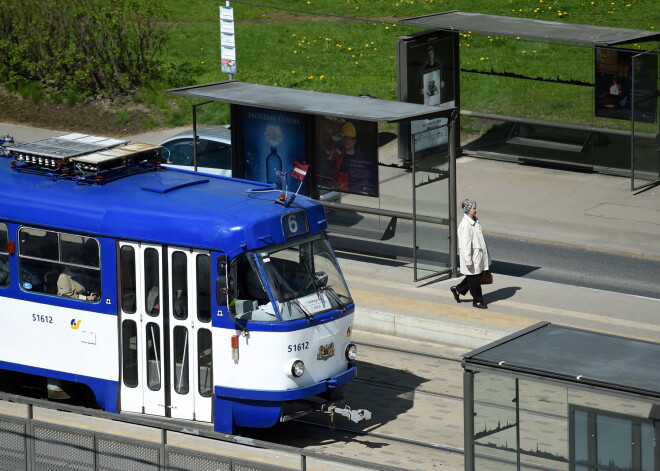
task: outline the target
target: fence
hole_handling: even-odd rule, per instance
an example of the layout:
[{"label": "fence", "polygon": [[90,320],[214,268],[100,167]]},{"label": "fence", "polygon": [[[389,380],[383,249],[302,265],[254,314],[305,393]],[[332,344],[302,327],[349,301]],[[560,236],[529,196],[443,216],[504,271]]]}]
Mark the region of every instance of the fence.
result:
[{"label": "fence", "polygon": [[376,465],[362,461],[236,436],[221,434],[202,428],[139,415],[124,416],[83,408],[21,398],[0,393],[0,471],[214,471],[301,471],[377,469],[383,471],[403,471],[397,468]]}]

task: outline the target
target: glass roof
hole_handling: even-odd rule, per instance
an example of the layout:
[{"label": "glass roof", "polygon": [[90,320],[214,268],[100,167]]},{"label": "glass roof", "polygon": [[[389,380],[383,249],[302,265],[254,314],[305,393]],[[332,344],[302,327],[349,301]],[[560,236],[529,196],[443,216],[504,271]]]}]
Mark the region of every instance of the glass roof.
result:
[{"label": "glass roof", "polygon": [[495,34],[509,36],[515,36],[573,43],[583,43],[601,46],[608,46],[633,42],[656,41],[660,40],[660,32],[559,22],[474,13],[455,11],[448,11],[424,16],[406,18],[398,22],[402,25],[452,31],[469,31],[474,33]]},{"label": "glass roof", "polygon": [[656,397],[660,397],[660,344],[631,338],[584,330],[543,322],[464,355],[464,367],[469,370],[471,365],[482,365],[502,370],[522,372],[545,378],[551,378],[603,387]]},{"label": "glass roof", "polygon": [[449,117],[454,107],[448,105],[432,106],[362,97],[328,93],[308,90],[295,89],[234,81],[228,81],[169,90],[165,93],[182,96],[255,107],[317,115],[338,117],[386,123],[442,117]]}]

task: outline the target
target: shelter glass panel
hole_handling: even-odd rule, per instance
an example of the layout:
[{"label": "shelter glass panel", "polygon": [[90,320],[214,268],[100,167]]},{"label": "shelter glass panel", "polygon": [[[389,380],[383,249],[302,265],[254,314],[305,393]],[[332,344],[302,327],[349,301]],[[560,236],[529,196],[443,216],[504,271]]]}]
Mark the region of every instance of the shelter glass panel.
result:
[{"label": "shelter glass panel", "polygon": [[443,126],[438,129],[430,129],[421,133],[413,135],[414,156],[413,161],[414,206],[415,210],[414,245],[415,280],[421,279],[435,275],[451,266],[451,262],[449,258],[450,243],[449,232],[449,201],[450,197],[449,184],[449,157],[447,151],[426,155],[418,159],[416,149],[420,142],[424,141],[426,135],[440,132],[448,135],[448,126]]},{"label": "shelter glass panel", "polygon": [[652,79],[659,76],[660,53],[645,52],[632,57],[632,136],[632,188],[637,189],[650,184],[660,179],[660,126],[658,117],[660,99],[658,79]]},{"label": "shelter glass panel", "polygon": [[519,380],[519,424],[520,444],[519,448],[521,461],[537,469],[567,470],[569,457],[568,421],[566,415],[568,409],[567,396],[567,388],[549,383]]},{"label": "shelter glass panel", "polygon": [[477,470],[517,470],[517,431],[516,408],[517,401],[516,386],[516,379],[482,372],[474,375],[474,436],[475,466]]}]

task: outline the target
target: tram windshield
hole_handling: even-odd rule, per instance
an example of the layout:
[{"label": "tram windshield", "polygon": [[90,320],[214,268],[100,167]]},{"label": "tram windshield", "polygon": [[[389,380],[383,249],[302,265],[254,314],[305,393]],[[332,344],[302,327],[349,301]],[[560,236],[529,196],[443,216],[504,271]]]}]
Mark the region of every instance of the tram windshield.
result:
[{"label": "tram windshield", "polygon": [[[278,320],[285,321],[312,317],[317,314],[334,309],[342,309],[352,301],[344,279],[339,269],[337,261],[326,239],[318,238],[265,251],[244,254],[237,265],[238,297],[233,305],[238,319],[274,322]],[[272,298],[267,294],[266,287],[268,287]]]}]

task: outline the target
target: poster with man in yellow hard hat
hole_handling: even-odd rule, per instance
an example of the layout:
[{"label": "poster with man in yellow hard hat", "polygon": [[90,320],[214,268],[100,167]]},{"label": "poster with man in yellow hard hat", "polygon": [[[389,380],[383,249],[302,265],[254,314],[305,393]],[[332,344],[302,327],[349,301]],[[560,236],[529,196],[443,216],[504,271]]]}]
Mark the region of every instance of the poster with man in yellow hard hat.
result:
[{"label": "poster with man in yellow hard hat", "polygon": [[365,121],[351,120],[333,117],[316,117],[316,146],[315,159],[319,184],[321,188],[376,197],[378,196],[378,159],[377,124]]}]

